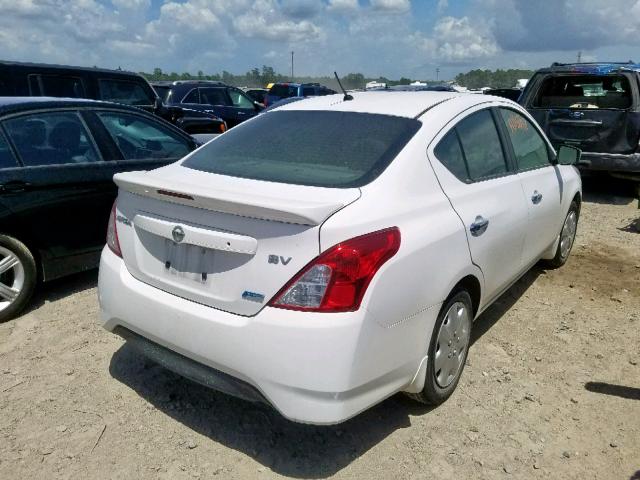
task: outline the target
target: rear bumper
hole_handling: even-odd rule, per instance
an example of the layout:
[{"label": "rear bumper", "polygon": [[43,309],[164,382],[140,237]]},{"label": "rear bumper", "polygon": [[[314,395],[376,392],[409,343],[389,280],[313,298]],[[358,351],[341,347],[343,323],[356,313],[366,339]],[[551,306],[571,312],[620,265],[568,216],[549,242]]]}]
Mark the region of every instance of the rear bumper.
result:
[{"label": "rear bumper", "polygon": [[589,152],[583,152],[581,156],[581,160],[589,161],[589,165],[585,166],[581,165],[579,168],[582,170],[601,171],[613,172],[623,174],[630,174],[631,178],[640,176],[640,153],[628,154],[616,154]]},{"label": "rear bumper", "polygon": [[380,326],[363,307],[357,312],[334,314],[311,314],[266,307],[255,317],[244,317],[220,311],[173,295],[146,284],[132,277],[121,259],[105,247],[101,260],[99,279],[99,295],[102,325],[108,330],[121,334],[142,347],[142,351],[167,367],[194,380],[227,393],[252,400],[264,399],[289,419],[306,423],[331,424],[343,421],[411,384],[429,343],[429,336],[440,306],[430,308],[392,328]]}]

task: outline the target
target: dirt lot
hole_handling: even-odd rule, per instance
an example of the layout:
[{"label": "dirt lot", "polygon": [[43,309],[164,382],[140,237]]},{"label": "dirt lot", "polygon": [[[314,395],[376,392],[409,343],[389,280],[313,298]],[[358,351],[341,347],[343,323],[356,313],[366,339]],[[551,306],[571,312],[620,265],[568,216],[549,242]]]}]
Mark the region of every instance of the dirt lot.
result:
[{"label": "dirt lot", "polygon": [[0,479],[55,478],[191,478],[240,479],[289,477],[302,478],[500,478],[640,479],[640,236],[634,224],[640,212],[629,197],[611,195],[628,187],[614,182],[598,188],[593,183],[587,191],[576,244],[569,264],[557,271],[532,270],[476,321],[470,358],[457,392],[446,404],[430,411],[399,394],[344,424],[322,428],[289,423],[267,407],[243,402],[205,389],[143,360],[119,339],[97,326],[96,273],[85,274],[51,285],[38,295],[34,309],[17,319],[0,325]]}]

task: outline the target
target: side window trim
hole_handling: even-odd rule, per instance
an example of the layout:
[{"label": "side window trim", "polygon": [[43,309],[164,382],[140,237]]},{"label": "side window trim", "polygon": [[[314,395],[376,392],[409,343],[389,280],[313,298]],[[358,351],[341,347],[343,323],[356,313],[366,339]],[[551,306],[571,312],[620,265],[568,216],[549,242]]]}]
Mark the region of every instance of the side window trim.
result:
[{"label": "side window trim", "polygon": [[6,133],[4,125],[4,120],[0,124],[0,140],[4,140],[9,149],[14,160],[16,164],[14,168],[23,168],[24,165],[11,138]]}]

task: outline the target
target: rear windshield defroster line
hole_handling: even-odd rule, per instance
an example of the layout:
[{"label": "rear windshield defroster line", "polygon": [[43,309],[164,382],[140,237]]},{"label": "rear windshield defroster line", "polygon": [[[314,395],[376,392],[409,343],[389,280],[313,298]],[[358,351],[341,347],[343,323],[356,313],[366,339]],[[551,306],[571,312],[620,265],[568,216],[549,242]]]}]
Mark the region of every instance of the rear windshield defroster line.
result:
[{"label": "rear windshield defroster line", "polygon": [[359,187],[371,182],[382,173],[419,129],[421,124],[418,120],[387,115],[349,112],[321,111],[275,111],[266,113],[227,132],[214,141],[207,144],[182,163],[185,167],[206,172],[243,178],[291,184],[337,188]]}]

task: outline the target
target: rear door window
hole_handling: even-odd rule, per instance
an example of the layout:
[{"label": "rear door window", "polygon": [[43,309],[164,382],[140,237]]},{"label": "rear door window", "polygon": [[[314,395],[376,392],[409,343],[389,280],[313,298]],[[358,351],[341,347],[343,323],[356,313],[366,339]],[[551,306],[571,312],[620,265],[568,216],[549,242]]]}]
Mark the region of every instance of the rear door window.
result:
[{"label": "rear door window", "polygon": [[0,169],[13,168],[17,166],[17,163],[9,146],[3,134],[0,131]]},{"label": "rear door window", "polygon": [[469,179],[469,175],[460,143],[456,130],[452,128],[438,144],[434,150],[434,153],[436,157],[447,169],[461,181],[466,181]]},{"label": "rear door window", "polygon": [[77,112],[51,112],[26,115],[4,121],[4,126],[18,153],[24,166],[71,164],[94,162],[101,160],[94,146],[93,140]]},{"label": "rear door window", "polygon": [[108,79],[100,79],[98,82],[99,86],[100,96],[102,100],[129,105],[140,106],[148,106],[153,105],[155,98],[151,97],[151,92],[147,91],[143,86],[136,82]]},{"label": "rear door window", "polygon": [[465,118],[455,126],[459,137],[471,180],[481,180],[503,175],[509,171],[496,126],[490,110],[486,109],[474,113]]},{"label": "rear door window", "polygon": [[86,98],[84,86],[81,78],[77,77],[61,75],[29,75],[29,79],[32,95],[38,95],[55,97],[74,98]]},{"label": "rear door window", "polygon": [[224,88],[200,88],[200,103],[203,104],[219,106],[230,106],[230,101],[227,96]]},{"label": "rear door window", "polygon": [[421,124],[418,120],[386,115],[329,111],[274,111],[258,116],[252,120],[232,129],[204,146],[183,162],[183,166],[202,171],[237,177],[292,184],[344,188],[361,186],[378,177],[419,129]]},{"label": "rear door window", "polygon": [[98,116],[121,152],[125,160],[154,159],[178,159],[190,152],[191,146],[186,139],[162,127],[159,123],[137,115],[121,112],[99,112]]},{"label": "rear door window", "polygon": [[632,103],[631,87],[628,78],[624,75],[573,75],[551,75],[544,79],[533,102],[533,107],[544,108],[569,108],[592,109],[625,109],[630,107]]},{"label": "rear door window", "polygon": [[192,90],[182,99],[182,103],[200,104],[200,100],[199,89],[195,88]]},{"label": "rear door window", "polygon": [[234,107],[245,109],[253,109],[254,107],[253,101],[247,97],[244,93],[238,90],[234,89],[229,89],[228,93],[231,99],[231,101]]},{"label": "rear door window", "polygon": [[506,126],[506,130],[511,141],[519,170],[521,171],[550,166],[549,153],[546,143],[540,134],[530,121],[520,114],[512,110],[504,108],[500,108],[500,113]]}]

